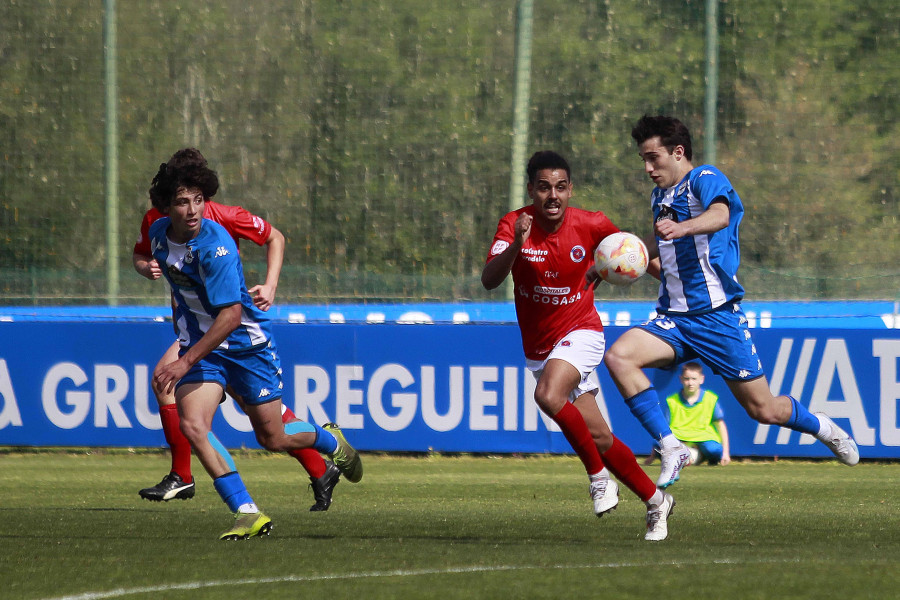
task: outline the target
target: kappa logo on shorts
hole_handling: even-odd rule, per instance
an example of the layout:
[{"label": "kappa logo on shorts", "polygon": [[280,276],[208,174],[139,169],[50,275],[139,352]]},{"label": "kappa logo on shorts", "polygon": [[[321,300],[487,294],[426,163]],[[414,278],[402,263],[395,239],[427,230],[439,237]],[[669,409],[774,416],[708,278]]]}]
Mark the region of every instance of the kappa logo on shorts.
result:
[{"label": "kappa logo on shorts", "polygon": [[263,397],[267,397],[271,395],[270,389],[266,388],[262,388],[259,393],[258,397],[262,398]]},{"label": "kappa logo on shorts", "polygon": [[750,376],[752,374],[748,371],[743,369],[739,371],[738,376],[743,379],[744,379]]}]

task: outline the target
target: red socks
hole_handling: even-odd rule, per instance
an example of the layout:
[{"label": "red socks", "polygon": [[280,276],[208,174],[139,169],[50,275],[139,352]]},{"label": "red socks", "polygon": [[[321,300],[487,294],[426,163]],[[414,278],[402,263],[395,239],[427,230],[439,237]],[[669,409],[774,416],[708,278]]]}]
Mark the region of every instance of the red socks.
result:
[{"label": "red socks", "polygon": [[[287,452],[299,462],[312,478],[317,479],[323,476],[326,471],[325,461],[317,451],[312,448],[305,448]],[[282,422],[286,423],[297,420],[296,416],[289,407],[283,404]]]},{"label": "red socks", "polygon": [[586,468],[588,475],[596,474],[604,468],[604,464],[582,415],[576,407],[567,401],[561,410],[551,417],[560,427],[566,438]]},{"label": "red socks", "polygon": [[171,471],[177,474],[186,483],[193,481],[191,469],[191,445],[180,429],[180,420],[175,403],[160,407],[159,412],[165,438],[171,449],[172,459]]},{"label": "red socks", "polygon": [[[171,450],[172,458],[171,471],[180,476],[185,483],[193,481],[191,469],[191,445],[180,429],[180,420],[175,403],[160,407],[159,412],[165,438]],[[297,459],[310,476],[316,479],[325,474],[326,468],[325,461],[318,452],[311,448],[289,451],[290,455]],[[285,406],[285,410],[281,417],[284,423],[296,420],[294,413]]]},{"label": "red socks", "polygon": [[613,436],[613,444],[602,456],[610,472],[639,497],[642,501],[647,502],[655,493],[657,488],[654,482],[650,479],[639,465],[633,453],[628,446],[622,442],[617,437]]}]

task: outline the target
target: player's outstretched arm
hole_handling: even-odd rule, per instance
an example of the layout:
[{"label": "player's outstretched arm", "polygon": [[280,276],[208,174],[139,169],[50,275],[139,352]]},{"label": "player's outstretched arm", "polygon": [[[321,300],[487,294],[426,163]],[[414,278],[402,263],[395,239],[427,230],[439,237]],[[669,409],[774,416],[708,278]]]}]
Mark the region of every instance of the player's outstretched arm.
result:
[{"label": "player's outstretched arm", "polygon": [[661,265],[659,257],[655,257],[649,261],[647,268],[646,273],[651,276],[660,281],[661,275]]},{"label": "player's outstretched arm", "polygon": [[724,199],[715,201],[702,213],[698,216],[679,223],[669,219],[662,220],[656,223],[655,232],[658,237],[664,240],[671,240],[689,236],[713,233],[727,227],[729,223],[729,206]]},{"label": "player's outstretched arm", "polygon": [[723,419],[719,419],[715,423],[722,440],[723,452],[720,464],[724,466],[731,462],[729,437],[726,425]]},{"label": "player's outstretched arm", "polygon": [[514,238],[512,243],[502,252],[487,263],[483,270],[481,280],[484,287],[489,290],[497,288],[508,276],[517,257],[519,252],[530,234],[533,218],[530,214],[522,213],[518,217],[514,225]]},{"label": "player's outstretched arm", "polygon": [[161,277],[162,271],[154,257],[134,252],[132,257],[135,270],[144,277],[151,280],[156,280]]},{"label": "player's outstretched arm", "polygon": [[268,239],[265,243],[267,255],[267,268],[266,279],[263,284],[254,286],[248,290],[253,297],[253,301],[257,308],[267,312],[273,305],[282,267],[285,247],[285,240],[284,235],[272,225]]},{"label": "player's outstretched arm", "polygon": [[592,286],[595,290],[603,280],[596,268],[596,264],[589,267],[585,274],[585,278],[586,282],[583,288],[585,291]]},{"label": "player's outstretched arm", "polygon": [[661,264],[659,258],[659,251],[657,239],[655,235],[651,233],[643,238],[642,239],[648,251],[649,262],[645,273],[660,281],[661,273]]},{"label": "player's outstretched arm", "polygon": [[219,312],[211,326],[201,338],[174,362],[158,367],[154,374],[154,381],[159,389],[170,394],[174,389],[175,384],[196,364],[221,344],[241,323],[242,306],[239,302],[222,308]]},{"label": "player's outstretched arm", "polygon": [[484,288],[490,290],[497,288],[506,278],[509,274],[515,259],[521,248],[514,243],[508,247],[501,253],[487,263],[482,271],[481,281]]}]

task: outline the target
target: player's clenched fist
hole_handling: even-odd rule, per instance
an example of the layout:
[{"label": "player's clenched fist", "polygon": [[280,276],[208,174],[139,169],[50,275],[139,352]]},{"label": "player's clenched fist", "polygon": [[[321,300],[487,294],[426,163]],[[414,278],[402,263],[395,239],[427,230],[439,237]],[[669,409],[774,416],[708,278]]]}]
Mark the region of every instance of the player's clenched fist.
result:
[{"label": "player's clenched fist", "polygon": [[524,242],[529,237],[533,220],[533,216],[528,214],[522,213],[518,217],[514,225],[515,236],[520,245],[525,243]]}]

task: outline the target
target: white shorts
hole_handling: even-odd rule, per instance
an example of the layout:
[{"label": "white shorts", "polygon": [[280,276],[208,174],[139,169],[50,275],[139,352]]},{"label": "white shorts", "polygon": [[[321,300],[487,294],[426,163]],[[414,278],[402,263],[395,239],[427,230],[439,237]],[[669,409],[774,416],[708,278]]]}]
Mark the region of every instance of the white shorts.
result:
[{"label": "white shorts", "polygon": [[589,376],[601,364],[605,349],[605,336],[603,332],[590,330],[577,330],[568,334],[556,344],[546,359],[542,360],[536,360],[526,359],[526,367],[538,381],[547,362],[551,359],[558,359],[563,360],[578,369],[582,376],[580,383],[570,394],[570,402],[586,393],[596,394],[599,389],[597,384],[589,380]]}]

